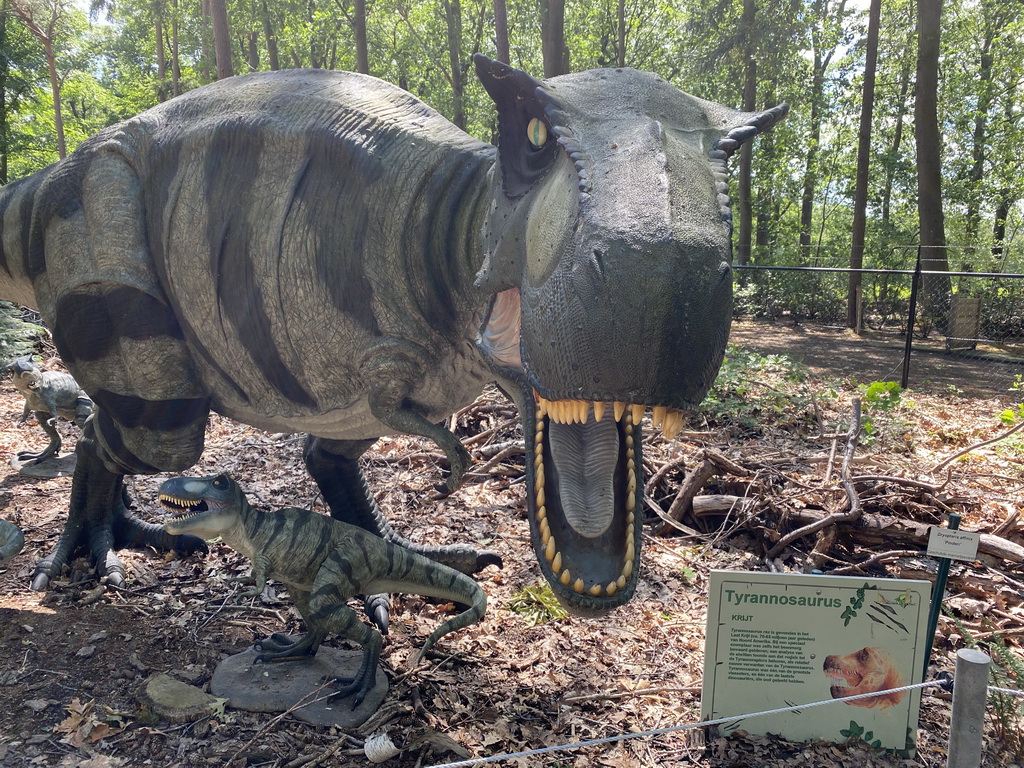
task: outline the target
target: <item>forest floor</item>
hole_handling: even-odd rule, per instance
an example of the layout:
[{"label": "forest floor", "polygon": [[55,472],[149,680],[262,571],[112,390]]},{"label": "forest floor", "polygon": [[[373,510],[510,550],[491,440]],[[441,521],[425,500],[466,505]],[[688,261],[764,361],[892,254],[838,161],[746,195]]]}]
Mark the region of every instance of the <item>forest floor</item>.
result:
[{"label": "forest floor", "polygon": [[[1024,502],[1024,444],[1014,436],[974,449],[942,471],[933,470],[943,459],[1004,433],[1019,415],[1010,396],[970,397],[866,388],[871,376],[829,378],[780,356],[762,356],[734,346],[711,398],[676,439],[645,438],[646,498],[653,524],[645,540],[639,587],[631,602],[600,620],[562,616],[545,600],[523,510],[523,452],[512,447],[522,434],[512,407],[491,391],[452,420],[479,464],[464,486],[448,498],[434,498],[444,459],[434,445],[412,437],[384,438],[365,459],[366,472],[378,502],[401,533],[423,542],[465,542],[498,551],[505,564],[477,576],[490,601],[482,622],[449,635],[415,670],[409,667],[429,631],[450,614],[450,607],[403,595],[393,597],[392,628],[380,661],[393,685],[381,710],[364,730],[348,731],[234,709],[180,724],[161,720],[139,700],[149,677],[162,672],[199,687],[207,686],[217,662],[275,631],[299,631],[299,620],[283,591],[239,602],[231,577],[247,572],[245,559],[218,543],[207,556],[181,558],[148,551],[123,550],[130,581],[124,591],[98,589],[94,572],[81,560],[45,594],[28,590],[33,564],[54,547],[66,517],[71,479],[39,480],[0,470],[0,514],[25,530],[26,549],[0,571],[0,766],[114,766],[362,766],[368,762],[361,745],[373,731],[385,730],[401,752],[385,765],[410,768],[699,722],[709,572],[713,569],[808,571],[853,565],[887,549],[860,543],[852,526],[837,526],[832,537],[800,537],[771,559],[765,555],[801,511],[841,512],[848,500],[840,473],[853,398],[863,399],[865,430],[848,463],[856,473],[889,479],[856,482],[865,512],[898,521],[940,522],[949,510],[963,514],[962,528],[994,533],[1011,543],[1024,544],[1018,513]],[[587,768],[641,766],[945,766],[950,696],[932,689],[923,694],[916,757],[904,759],[859,742],[806,744],[740,732],[729,737],[695,729],[501,762],[505,765]],[[1024,563],[988,556],[972,564],[953,564],[948,616],[941,617],[932,672],[952,669],[955,651],[975,641],[1024,668],[1017,642],[1024,634]],[[256,505],[322,507],[301,463],[301,437],[268,434],[214,416],[201,463],[190,474],[232,473]],[[684,504],[680,535],[660,538],[652,533],[678,497],[684,479],[710,456],[725,456],[733,469],[716,469],[702,493],[747,498],[741,513],[699,514]],[[1021,711],[1014,698],[986,723],[984,766],[1009,766],[1022,762]],[[16,426],[23,404],[8,385],[0,395],[0,456],[41,445],[45,438],[37,425]],[[857,573],[910,577],[927,571],[928,561],[901,544]],[[156,476],[127,480],[137,515],[159,522]],[[67,449],[78,431],[63,425]],[[1018,687],[1010,669],[1001,683]]]}]

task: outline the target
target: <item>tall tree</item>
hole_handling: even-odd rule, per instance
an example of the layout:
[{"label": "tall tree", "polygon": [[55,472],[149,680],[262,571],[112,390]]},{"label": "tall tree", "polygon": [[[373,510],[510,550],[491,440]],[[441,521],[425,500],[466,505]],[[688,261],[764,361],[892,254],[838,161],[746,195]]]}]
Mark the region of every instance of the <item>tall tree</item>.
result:
[{"label": "tall tree", "polygon": [[541,16],[541,29],[544,76],[548,78],[567,73],[569,69],[569,54],[565,41],[565,0],[540,0]]},{"label": "tall tree", "polygon": [[[871,0],[870,4],[863,85],[856,173],[856,181],[851,242],[850,265],[851,270],[862,269],[867,218],[869,171],[871,152],[871,133],[873,116],[881,0]],[[860,332],[861,272],[851,271],[848,282],[847,309],[847,326]]]},{"label": "tall tree", "polygon": [[[752,191],[751,177],[752,173],[752,153],[751,142],[747,142],[741,147],[738,174],[738,197],[739,227],[736,245],[736,259],[738,264],[743,265],[749,262],[751,253],[753,222]],[[757,102],[757,53],[756,4],[755,0],[743,0],[741,24],[743,67],[742,110],[747,111],[755,111]]]},{"label": "tall tree", "polygon": [[509,38],[507,5],[506,0],[493,0],[493,8],[495,27],[495,32],[496,54],[498,60],[508,64],[511,60]]},{"label": "tall tree", "polygon": [[367,29],[367,17],[366,0],[354,0],[353,27],[356,57],[356,71],[365,74],[370,75],[368,50]]},{"label": "tall tree", "polygon": [[814,0],[811,7],[811,26],[810,35],[812,62],[810,90],[808,96],[810,108],[806,158],[801,203],[799,230],[800,257],[802,262],[809,261],[812,236],[812,230],[819,170],[819,159],[822,123],[826,97],[825,86],[828,70],[841,42],[841,31],[844,25],[846,1]]},{"label": "tall tree", "polygon": [[57,70],[55,46],[55,39],[59,29],[59,25],[68,8],[68,0],[8,0],[10,6],[30,31],[42,44],[47,65],[53,102],[54,122],[58,154],[61,159],[66,158],[67,150],[61,101],[61,80]]},{"label": "tall tree", "polygon": [[223,79],[233,76],[233,72],[230,25],[228,17],[226,0],[206,0],[209,4],[211,18],[212,22],[217,73],[217,79]]},{"label": "tall tree", "polygon": [[[925,272],[948,272],[942,187],[941,134],[938,119],[938,95],[941,34],[942,0],[917,0],[918,53],[917,58],[915,104],[915,134],[917,157],[919,239],[922,252],[922,266]],[[925,274],[923,280],[925,308],[941,332],[946,331],[951,289],[949,275],[937,274]]]}]

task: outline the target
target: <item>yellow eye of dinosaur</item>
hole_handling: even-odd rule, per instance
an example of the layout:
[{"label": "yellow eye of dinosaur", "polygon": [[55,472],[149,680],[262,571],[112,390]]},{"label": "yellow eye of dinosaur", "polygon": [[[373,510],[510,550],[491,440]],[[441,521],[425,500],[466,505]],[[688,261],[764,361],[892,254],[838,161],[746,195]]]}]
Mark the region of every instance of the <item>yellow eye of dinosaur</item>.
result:
[{"label": "yellow eye of dinosaur", "polygon": [[534,117],[529,123],[527,128],[528,138],[533,147],[540,148],[546,143],[548,135],[548,131],[544,122]]}]

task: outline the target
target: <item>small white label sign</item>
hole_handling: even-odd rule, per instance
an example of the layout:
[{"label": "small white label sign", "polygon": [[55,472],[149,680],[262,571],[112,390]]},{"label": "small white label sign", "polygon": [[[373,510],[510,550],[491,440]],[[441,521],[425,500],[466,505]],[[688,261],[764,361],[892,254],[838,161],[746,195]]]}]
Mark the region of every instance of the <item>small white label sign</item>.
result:
[{"label": "small white label sign", "polygon": [[933,526],[930,530],[929,540],[927,550],[928,555],[934,558],[946,558],[961,561],[976,561],[980,538],[980,534],[976,532],[953,530]]}]

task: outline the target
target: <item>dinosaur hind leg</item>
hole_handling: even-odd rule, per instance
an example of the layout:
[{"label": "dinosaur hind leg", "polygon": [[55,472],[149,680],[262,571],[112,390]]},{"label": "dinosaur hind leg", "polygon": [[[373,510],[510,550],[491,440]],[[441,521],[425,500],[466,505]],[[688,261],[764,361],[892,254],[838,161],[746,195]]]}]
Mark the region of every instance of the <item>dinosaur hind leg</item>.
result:
[{"label": "dinosaur hind leg", "polygon": [[62,445],[62,439],[54,424],[56,420],[48,413],[44,411],[35,411],[34,415],[40,426],[50,439],[49,444],[41,451],[36,452],[28,451],[22,451],[17,454],[18,461],[34,464],[39,464],[58,454]]},{"label": "dinosaur hind leg", "polygon": [[124,565],[114,552],[117,548],[130,545],[172,549],[184,552],[207,551],[205,542],[194,536],[169,537],[160,527],[139,520],[128,512],[123,501],[123,475],[109,470],[99,456],[93,424],[90,420],[76,446],[77,462],[72,482],[71,501],[67,523],[54,551],[36,564],[31,587],[38,591],[45,590],[53,579],[58,578],[78,547],[87,546],[101,576],[116,588],[124,585],[126,575]]},{"label": "dinosaur hind leg", "polygon": [[462,544],[435,546],[416,544],[397,534],[385,518],[371,494],[359,465],[359,457],[373,444],[373,440],[353,441],[339,441],[307,436],[303,454],[305,465],[321,491],[333,517],[358,526],[396,544],[467,574],[474,574],[489,565],[502,566],[501,559],[496,553]]}]

